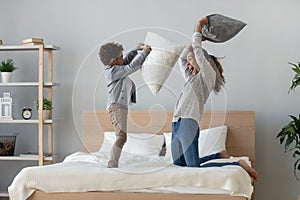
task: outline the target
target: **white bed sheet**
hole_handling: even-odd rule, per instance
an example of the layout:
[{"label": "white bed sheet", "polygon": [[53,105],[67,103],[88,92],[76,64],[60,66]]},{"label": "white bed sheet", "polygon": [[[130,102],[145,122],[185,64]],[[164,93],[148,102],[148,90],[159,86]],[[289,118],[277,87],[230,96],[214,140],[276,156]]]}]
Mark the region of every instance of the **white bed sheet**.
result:
[{"label": "white bed sheet", "polygon": [[[176,166],[170,163],[169,159],[162,157],[143,157],[136,155],[127,155],[125,151],[120,158],[120,166],[116,169],[112,169],[106,168],[108,159],[108,155],[98,152],[92,153],[77,152],[66,157],[63,162],[50,165],[29,167],[22,169],[8,188],[9,194],[11,200],[22,200],[28,198],[34,191],[39,190],[49,193],[54,192],[76,192],[99,191],[123,191],[146,192],[164,192],[198,194],[229,194],[235,196],[243,196],[250,198],[253,191],[250,178],[247,172],[238,166],[213,167],[205,168],[189,168]],[[220,159],[215,161],[222,162],[235,161],[239,159],[244,159],[250,164],[248,157],[235,158],[231,157],[230,159]]]}]

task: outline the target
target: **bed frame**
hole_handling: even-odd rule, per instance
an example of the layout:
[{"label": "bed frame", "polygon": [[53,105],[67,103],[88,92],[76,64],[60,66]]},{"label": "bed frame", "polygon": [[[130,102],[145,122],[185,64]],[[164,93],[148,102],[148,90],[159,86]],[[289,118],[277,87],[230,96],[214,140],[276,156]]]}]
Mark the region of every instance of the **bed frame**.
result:
[{"label": "bed frame", "polygon": [[[233,156],[248,156],[253,166],[255,166],[255,111],[204,111],[200,125],[201,129],[205,129],[226,124],[229,128],[227,136],[226,147],[229,154]],[[46,193],[41,191],[37,191],[27,199],[29,200],[48,200],[52,199],[61,200],[88,200],[92,199],[115,200],[151,200],[155,199],[166,200],[221,200],[246,200],[246,198],[227,195],[177,194],[153,193],[140,193],[118,192],[105,192],[63,193]],[[130,110],[128,117],[128,132],[150,132],[160,134],[164,132],[171,132],[171,123],[173,115],[173,111],[163,110]],[[103,110],[95,111],[85,111],[83,114],[83,141],[84,151],[89,152],[97,151],[101,146],[103,139],[103,132],[108,131],[112,131],[111,125],[107,111]]]}]

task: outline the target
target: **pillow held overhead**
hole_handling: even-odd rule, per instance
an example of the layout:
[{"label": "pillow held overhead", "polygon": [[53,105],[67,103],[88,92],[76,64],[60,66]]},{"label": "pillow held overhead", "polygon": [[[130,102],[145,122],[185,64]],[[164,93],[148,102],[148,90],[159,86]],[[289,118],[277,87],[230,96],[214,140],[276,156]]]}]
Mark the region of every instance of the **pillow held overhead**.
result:
[{"label": "pillow held overhead", "polygon": [[213,14],[207,16],[208,20],[208,24],[201,27],[201,32],[204,37],[208,39],[207,40],[212,42],[219,43],[225,42],[231,39],[232,38],[244,28],[247,24],[239,20],[231,18],[230,17],[219,14]]},{"label": "pillow held overhead", "polygon": [[158,34],[152,32],[148,32],[145,39],[145,44],[151,44],[152,50],[146,59],[141,69],[141,73],[144,80],[147,85],[155,96],[159,91],[168,77],[171,71],[178,59],[185,45],[178,44]]}]

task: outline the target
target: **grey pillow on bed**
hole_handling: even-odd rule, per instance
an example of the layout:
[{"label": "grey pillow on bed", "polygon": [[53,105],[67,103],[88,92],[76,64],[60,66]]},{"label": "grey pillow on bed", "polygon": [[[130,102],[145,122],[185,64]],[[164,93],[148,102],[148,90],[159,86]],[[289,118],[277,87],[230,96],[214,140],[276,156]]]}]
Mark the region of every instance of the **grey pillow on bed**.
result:
[{"label": "grey pillow on bed", "polygon": [[201,32],[204,37],[209,41],[217,43],[225,42],[232,38],[243,29],[246,25],[247,24],[239,20],[233,19],[229,17],[218,14],[207,15],[208,20],[208,24],[201,27]]}]

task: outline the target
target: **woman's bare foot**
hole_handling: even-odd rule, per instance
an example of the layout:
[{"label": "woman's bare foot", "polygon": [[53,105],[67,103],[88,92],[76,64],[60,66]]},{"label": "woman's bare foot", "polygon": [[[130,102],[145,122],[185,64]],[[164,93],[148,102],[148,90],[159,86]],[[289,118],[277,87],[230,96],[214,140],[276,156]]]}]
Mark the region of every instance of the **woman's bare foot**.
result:
[{"label": "woman's bare foot", "polygon": [[255,169],[251,167],[243,160],[240,160],[238,161],[241,167],[245,170],[246,170],[249,175],[256,181],[258,180],[258,175]]},{"label": "woman's bare foot", "polygon": [[230,157],[226,150],[222,150],[220,153],[220,158],[230,158]]}]

